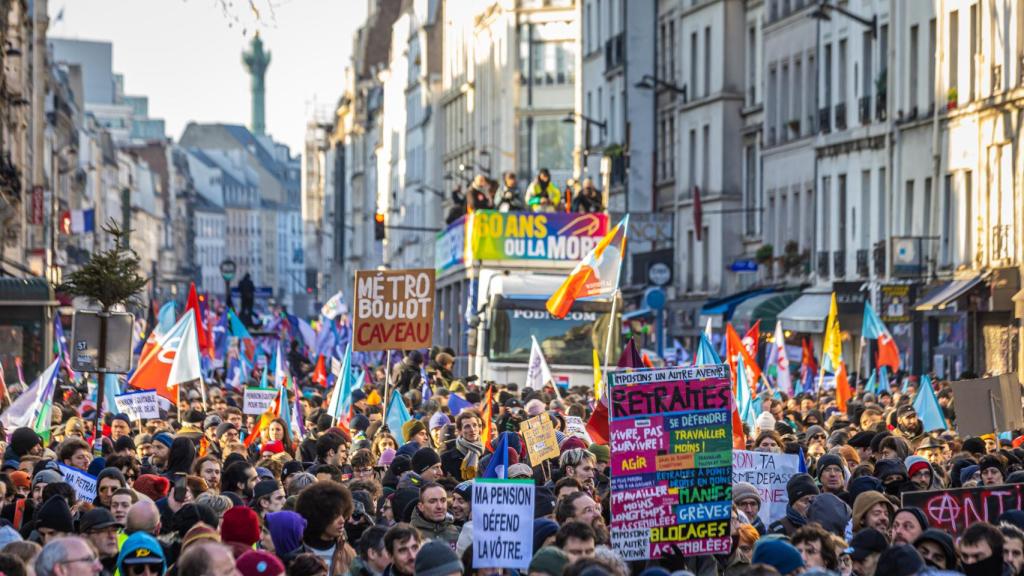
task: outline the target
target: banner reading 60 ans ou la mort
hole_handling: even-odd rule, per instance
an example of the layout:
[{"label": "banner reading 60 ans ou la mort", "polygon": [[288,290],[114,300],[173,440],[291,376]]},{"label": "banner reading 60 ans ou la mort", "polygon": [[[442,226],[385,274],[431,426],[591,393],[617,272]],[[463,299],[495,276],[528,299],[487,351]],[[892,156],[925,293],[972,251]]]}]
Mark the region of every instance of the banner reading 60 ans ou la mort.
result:
[{"label": "banner reading 60 ans ou la mort", "polygon": [[431,344],[433,331],[435,271],[431,269],[410,269],[391,271],[373,270],[357,271],[355,281],[355,303],[353,349],[360,352],[393,349],[407,350],[429,348]]},{"label": "banner reading 60 ans ou la mort", "polygon": [[611,534],[613,546],[627,560],[641,560],[673,555],[692,556],[729,553],[731,545],[729,525],[731,516],[732,457],[730,408],[732,397],[728,365],[706,366],[614,372],[609,375],[611,418]]},{"label": "banner reading 60 ans ou la mort", "polygon": [[509,260],[526,259],[572,261],[580,260],[595,247],[608,230],[608,216],[604,214],[548,213],[514,212],[505,213],[488,210],[474,211],[468,223],[470,229],[466,260]]}]

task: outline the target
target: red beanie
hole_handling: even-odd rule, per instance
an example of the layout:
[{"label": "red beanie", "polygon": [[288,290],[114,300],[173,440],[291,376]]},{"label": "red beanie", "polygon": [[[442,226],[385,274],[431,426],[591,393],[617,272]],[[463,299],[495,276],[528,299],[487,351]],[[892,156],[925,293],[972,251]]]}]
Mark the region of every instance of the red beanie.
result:
[{"label": "red beanie", "polygon": [[160,499],[166,497],[170,489],[170,483],[168,479],[164,477],[151,474],[143,474],[137,478],[133,485],[134,489],[155,501]]},{"label": "red beanie", "polygon": [[240,543],[246,546],[252,546],[260,539],[261,535],[258,514],[252,509],[245,506],[236,506],[227,510],[223,515],[220,529],[222,540],[227,543]]},{"label": "red beanie", "polygon": [[908,472],[908,476],[913,477],[917,473],[925,469],[930,469],[929,463],[926,461],[917,461],[910,465]]},{"label": "red beanie", "polygon": [[285,567],[281,561],[274,555],[261,550],[249,550],[237,558],[236,563],[236,567],[243,576],[278,576],[285,573]]},{"label": "red beanie", "polygon": [[284,446],[281,440],[270,442],[262,446],[260,450],[261,454],[266,453],[278,454],[284,452]]},{"label": "red beanie", "polygon": [[583,440],[575,436],[567,436],[559,446],[560,451],[563,453],[573,449],[588,449],[588,444]]}]

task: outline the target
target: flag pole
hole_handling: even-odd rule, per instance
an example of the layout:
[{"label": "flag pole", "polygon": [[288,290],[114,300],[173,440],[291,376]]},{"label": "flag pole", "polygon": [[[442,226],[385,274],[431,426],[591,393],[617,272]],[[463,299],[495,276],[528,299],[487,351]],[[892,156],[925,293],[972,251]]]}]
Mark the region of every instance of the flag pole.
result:
[{"label": "flag pole", "polygon": [[[387,423],[389,394],[389,389],[391,381],[391,369],[390,364],[391,352],[390,348],[386,351],[385,374],[385,383],[383,403],[383,412],[385,425]],[[393,434],[396,431],[392,431]]]},{"label": "flag pole", "polygon": [[[620,291],[617,287],[612,296],[612,303],[605,345],[605,353],[602,374],[602,382],[605,378],[607,373],[610,358],[613,332],[616,322],[616,315],[618,300],[620,295]],[[603,395],[605,387],[602,387],[602,395]]]}]

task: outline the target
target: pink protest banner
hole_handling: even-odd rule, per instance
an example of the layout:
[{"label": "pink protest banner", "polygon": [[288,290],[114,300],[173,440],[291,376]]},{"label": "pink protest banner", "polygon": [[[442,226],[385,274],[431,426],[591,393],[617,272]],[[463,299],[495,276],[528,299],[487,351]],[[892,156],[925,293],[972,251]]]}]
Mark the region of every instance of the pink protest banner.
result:
[{"label": "pink protest banner", "polygon": [[677,554],[692,556],[729,553],[730,549],[731,485],[732,481],[731,412],[732,395],[728,365],[718,365],[614,372],[609,374],[612,492],[610,529],[613,545],[625,560],[642,560]]}]

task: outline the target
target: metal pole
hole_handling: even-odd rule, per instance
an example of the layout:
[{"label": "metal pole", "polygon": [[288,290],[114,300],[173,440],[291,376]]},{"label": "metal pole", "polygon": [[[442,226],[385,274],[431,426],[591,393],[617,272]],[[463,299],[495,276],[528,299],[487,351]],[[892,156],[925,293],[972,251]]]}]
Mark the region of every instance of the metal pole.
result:
[{"label": "metal pole", "polygon": [[660,358],[664,358],[664,308],[657,310],[656,317],[656,331],[657,353]]},{"label": "metal pole", "polygon": [[616,314],[619,295],[619,291],[618,289],[613,293],[612,304],[609,319],[605,347],[604,363],[602,374],[602,381],[607,373],[611,351],[612,337],[616,322]]},{"label": "metal pole", "polygon": [[105,310],[98,315],[100,321],[99,332],[99,338],[97,360],[97,379],[98,379],[96,408],[94,416],[94,431],[93,450],[95,455],[102,455],[102,436],[101,421],[103,413],[103,402],[105,395],[106,344],[107,334],[107,324],[109,315]]},{"label": "metal pole", "polygon": [[[391,382],[391,369],[390,365],[391,351],[389,348],[386,353],[385,372],[385,381],[384,396],[382,400],[383,404],[384,422],[386,426],[387,423],[388,410],[389,390]],[[393,434],[397,431],[391,431]]]}]

